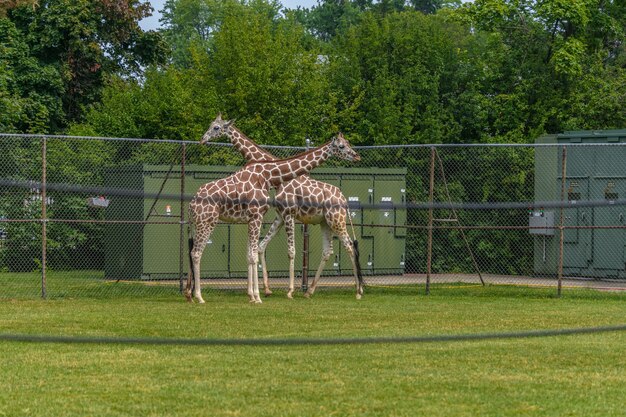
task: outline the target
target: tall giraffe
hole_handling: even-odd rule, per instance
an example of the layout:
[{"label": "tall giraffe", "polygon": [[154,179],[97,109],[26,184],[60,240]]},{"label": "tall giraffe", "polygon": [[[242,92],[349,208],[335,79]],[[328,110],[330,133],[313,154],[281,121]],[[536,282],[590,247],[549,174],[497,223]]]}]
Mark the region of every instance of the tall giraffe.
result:
[{"label": "tall giraffe", "polygon": [[[337,235],[351,258],[357,291],[356,296],[358,300],[364,292],[357,251],[347,232],[346,219],[349,215],[347,200],[338,187],[311,178],[305,174],[278,186],[275,199],[278,214],[268,233],[258,247],[262,265],[265,296],[270,295],[269,280],[265,254],[267,246],[283,225],[285,225],[288,239],[289,273],[289,286],[288,297],[293,298],[295,276],[294,265],[295,251],[294,220],[309,224],[319,224],[322,232],[323,244],[322,257],[313,282],[305,294],[307,298],[312,296],[324,266],[333,253],[332,233]],[[233,125],[233,121],[223,120],[219,114],[202,138],[201,144],[226,135],[247,161],[276,160],[275,156],[261,148]]]},{"label": "tall giraffe", "polygon": [[195,284],[193,295],[200,303],[204,303],[201,293],[200,280],[200,260],[206,244],[218,221],[248,224],[248,294],[250,302],[261,303],[258,282],[258,243],[263,217],[270,206],[269,189],[309,172],[334,154],[348,160],[360,160],[358,154],[350,148],[349,143],[341,136],[337,136],[324,145],[291,158],[272,161],[252,162],[225,178],[210,182],[200,187],[198,191],[189,204],[190,224],[195,226],[195,237],[190,239],[190,258],[191,264],[184,296],[192,302],[192,278]]}]

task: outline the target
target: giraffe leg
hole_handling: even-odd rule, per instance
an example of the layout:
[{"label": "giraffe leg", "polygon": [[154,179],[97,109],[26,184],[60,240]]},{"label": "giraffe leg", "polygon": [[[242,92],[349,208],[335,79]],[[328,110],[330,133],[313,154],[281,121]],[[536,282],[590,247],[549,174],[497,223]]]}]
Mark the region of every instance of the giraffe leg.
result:
[{"label": "giraffe leg", "polygon": [[267,234],[263,240],[259,245],[259,256],[261,261],[262,267],[263,280],[264,288],[264,292],[265,296],[270,296],[272,292],[269,287],[269,278],[265,255],[267,246],[280,229],[283,226],[284,222],[281,216],[277,216],[270,228]]},{"label": "giraffe leg", "polygon": [[250,304],[255,302],[253,281],[254,273],[253,265],[250,263],[248,263],[248,287],[247,292],[249,299]]},{"label": "giraffe leg", "polygon": [[193,261],[191,261],[190,264],[187,278],[186,285],[184,291],[184,295],[186,299],[189,303],[193,302],[192,292],[191,291],[193,279],[193,271],[192,273],[193,265]]},{"label": "giraffe leg", "polygon": [[294,217],[290,214],[285,216],[284,221],[288,239],[288,246],[289,268],[289,289],[287,295],[289,299],[293,299],[293,293],[295,289],[295,269],[294,265],[295,261],[295,250],[294,227]]},{"label": "giraffe leg", "polygon": [[261,229],[263,214],[256,216],[248,222],[248,293],[251,303],[262,303],[259,292],[258,272],[259,244],[260,229]]},{"label": "giraffe leg", "polygon": [[324,221],[320,225],[322,236],[322,257],[314,278],[306,293],[303,295],[307,298],[310,298],[314,293],[319,279],[325,265],[333,253],[332,234],[331,230],[328,225]]},{"label": "giraffe leg", "polygon": [[356,261],[354,249],[352,242],[347,232],[345,232],[339,236],[342,243],[346,251],[349,255],[352,263],[353,273],[355,278],[356,292],[356,298],[361,299],[363,292],[363,288],[357,272],[358,268],[356,264]]},{"label": "giraffe leg", "polygon": [[253,288],[255,303],[259,304],[263,302],[262,301],[260,297],[259,283],[258,270],[258,252],[257,254],[257,258],[255,264],[254,262],[253,279]]},{"label": "giraffe leg", "polygon": [[[208,240],[217,222],[217,214],[208,218],[199,219],[195,220],[196,227],[196,231],[192,249],[190,255],[191,264],[185,294],[188,300],[191,301],[191,276],[193,276],[194,284],[193,295],[199,303],[205,303],[205,302],[201,295],[200,272],[200,263],[202,255]],[[193,274],[190,273],[192,269]]]}]

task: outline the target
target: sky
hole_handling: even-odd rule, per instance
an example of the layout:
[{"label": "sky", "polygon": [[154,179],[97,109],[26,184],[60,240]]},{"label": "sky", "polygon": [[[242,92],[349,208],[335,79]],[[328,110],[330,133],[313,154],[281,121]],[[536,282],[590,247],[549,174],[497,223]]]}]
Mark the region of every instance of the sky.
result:
[{"label": "sky", "polygon": [[[143,30],[154,30],[160,27],[159,19],[161,18],[160,10],[162,9],[165,2],[165,0],[150,0],[151,5],[154,9],[153,15],[151,17],[144,19],[140,21],[140,25]],[[317,0],[280,0],[281,4],[285,7],[294,9],[298,6],[309,8],[317,4]]]}]

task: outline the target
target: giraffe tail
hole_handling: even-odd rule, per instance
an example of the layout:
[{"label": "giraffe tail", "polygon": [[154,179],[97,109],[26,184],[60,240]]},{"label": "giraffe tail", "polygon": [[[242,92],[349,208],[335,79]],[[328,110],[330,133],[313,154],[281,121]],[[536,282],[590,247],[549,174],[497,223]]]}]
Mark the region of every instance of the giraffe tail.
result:
[{"label": "giraffe tail", "polygon": [[349,206],[347,209],[347,216],[351,226],[352,230],[352,234],[354,238],[352,241],[356,271],[358,281],[361,289],[364,287],[365,283],[363,279],[360,263],[360,256],[358,246],[358,241],[356,238],[352,221],[352,217],[350,214]]},{"label": "giraffe tail", "polygon": [[359,284],[362,288],[365,284],[362,274],[360,263],[360,255],[358,247],[358,240],[354,239],[352,242],[354,253],[356,269],[357,278],[358,278]]},{"label": "giraffe tail", "polygon": [[188,240],[189,258],[189,269],[186,288],[184,292],[185,296],[189,302],[192,302],[192,282],[194,282],[194,265],[193,261],[192,252],[194,245],[194,239],[190,236]]}]

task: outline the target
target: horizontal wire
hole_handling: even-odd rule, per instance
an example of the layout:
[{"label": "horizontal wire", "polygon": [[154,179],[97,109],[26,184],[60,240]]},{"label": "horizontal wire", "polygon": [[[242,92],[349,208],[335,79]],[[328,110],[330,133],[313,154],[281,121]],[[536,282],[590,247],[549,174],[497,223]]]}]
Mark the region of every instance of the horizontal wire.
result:
[{"label": "horizontal wire", "polygon": [[[118,224],[141,225],[172,225],[189,224],[188,220],[178,221],[155,221],[133,220],[113,220],[91,219],[74,219],[54,218],[16,219],[0,218],[0,224],[5,223],[39,223],[43,222],[52,223],[83,224]],[[433,225],[432,230],[521,230],[525,231],[532,230],[561,230],[560,226],[541,226],[489,225],[469,225],[441,226]],[[352,223],[356,227],[363,227],[393,229],[408,229],[427,230],[432,227],[426,225],[420,225],[408,224],[402,225],[386,224]],[[610,226],[562,226],[563,230],[613,230],[626,229],[626,225],[618,225]],[[179,216],[169,216],[161,215],[157,217],[168,217],[179,218]],[[274,222],[263,222],[262,225],[272,225]]]},{"label": "horizontal wire", "polygon": [[[515,202],[447,202],[419,203],[415,202],[401,203],[386,202],[380,203],[364,203],[353,201],[347,203],[348,208],[355,210],[362,209],[371,209],[386,210],[399,209],[404,210],[408,209],[419,210],[441,209],[456,210],[491,210],[516,209],[539,210],[563,208],[568,209],[577,208],[626,206],[626,199],[605,200],[537,201]],[[172,200],[181,201],[181,194],[153,193],[148,193],[137,190],[97,186],[86,186],[62,183],[54,183],[48,182],[44,185],[46,190],[65,192],[134,198]],[[0,179],[0,187],[23,188],[37,190],[43,190],[44,186],[40,181],[5,179]],[[195,199],[196,195],[182,194],[182,200],[189,201]],[[313,207],[317,205],[303,201],[298,204],[302,207]],[[279,205],[274,199],[270,199],[266,202],[273,206]],[[235,204],[248,204],[246,200],[238,200]],[[262,204],[267,201],[255,200],[255,204]],[[329,207],[325,203],[322,207]]]},{"label": "horizontal wire", "polygon": [[[574,143],[452,143],[404,144],[371,145],[363,146],[350,146],[355,150],[378,149],[378,150],[391,149],[414,149],[447,148],[519,148],[525,147],[530,148],[535,148],[590,147],[605,147],[626,146],[626,142],[600,142],[596,143],[580,142]],[[95,136],[44,135],[40,134],[5,133],[1,133],[0,137],[22,138],[29,139],[59,139],[82,140],[107,141],[119,141],[168,144],[210,146],[233,146],[231,143],[211,142],[201,145],[199,141],[189,140],[160,139],[148,138],[101,137]],[[258,145],[264,148],[271,148],[297,150],[301,151],[308,148],[304,147],[279,145]],[[594,132],[588,134],[577,136],[583,138],[604,138],[608,136],[614,136],[609,132],[604,132],[604,134],[597,134]],[[319,140],[326,142],[329,138]],[[568,135],[563,136],[568,139]]]},{"label": "horizontal wire", "polygon": [[269,339],[247,338],[192,338],[162,338],[63,336],[20,334],[0,334],[0,341],[9,342],[84,344],[180,345],[211,346],[285,346],[365,344],[391,344],[453,342],[531,338],[620,332],[626,330],[626,324],[618,325],[594,327],[538,330],[496,333],[484,333],[420,336],[380,337],[332,338],[281,338]]}]

